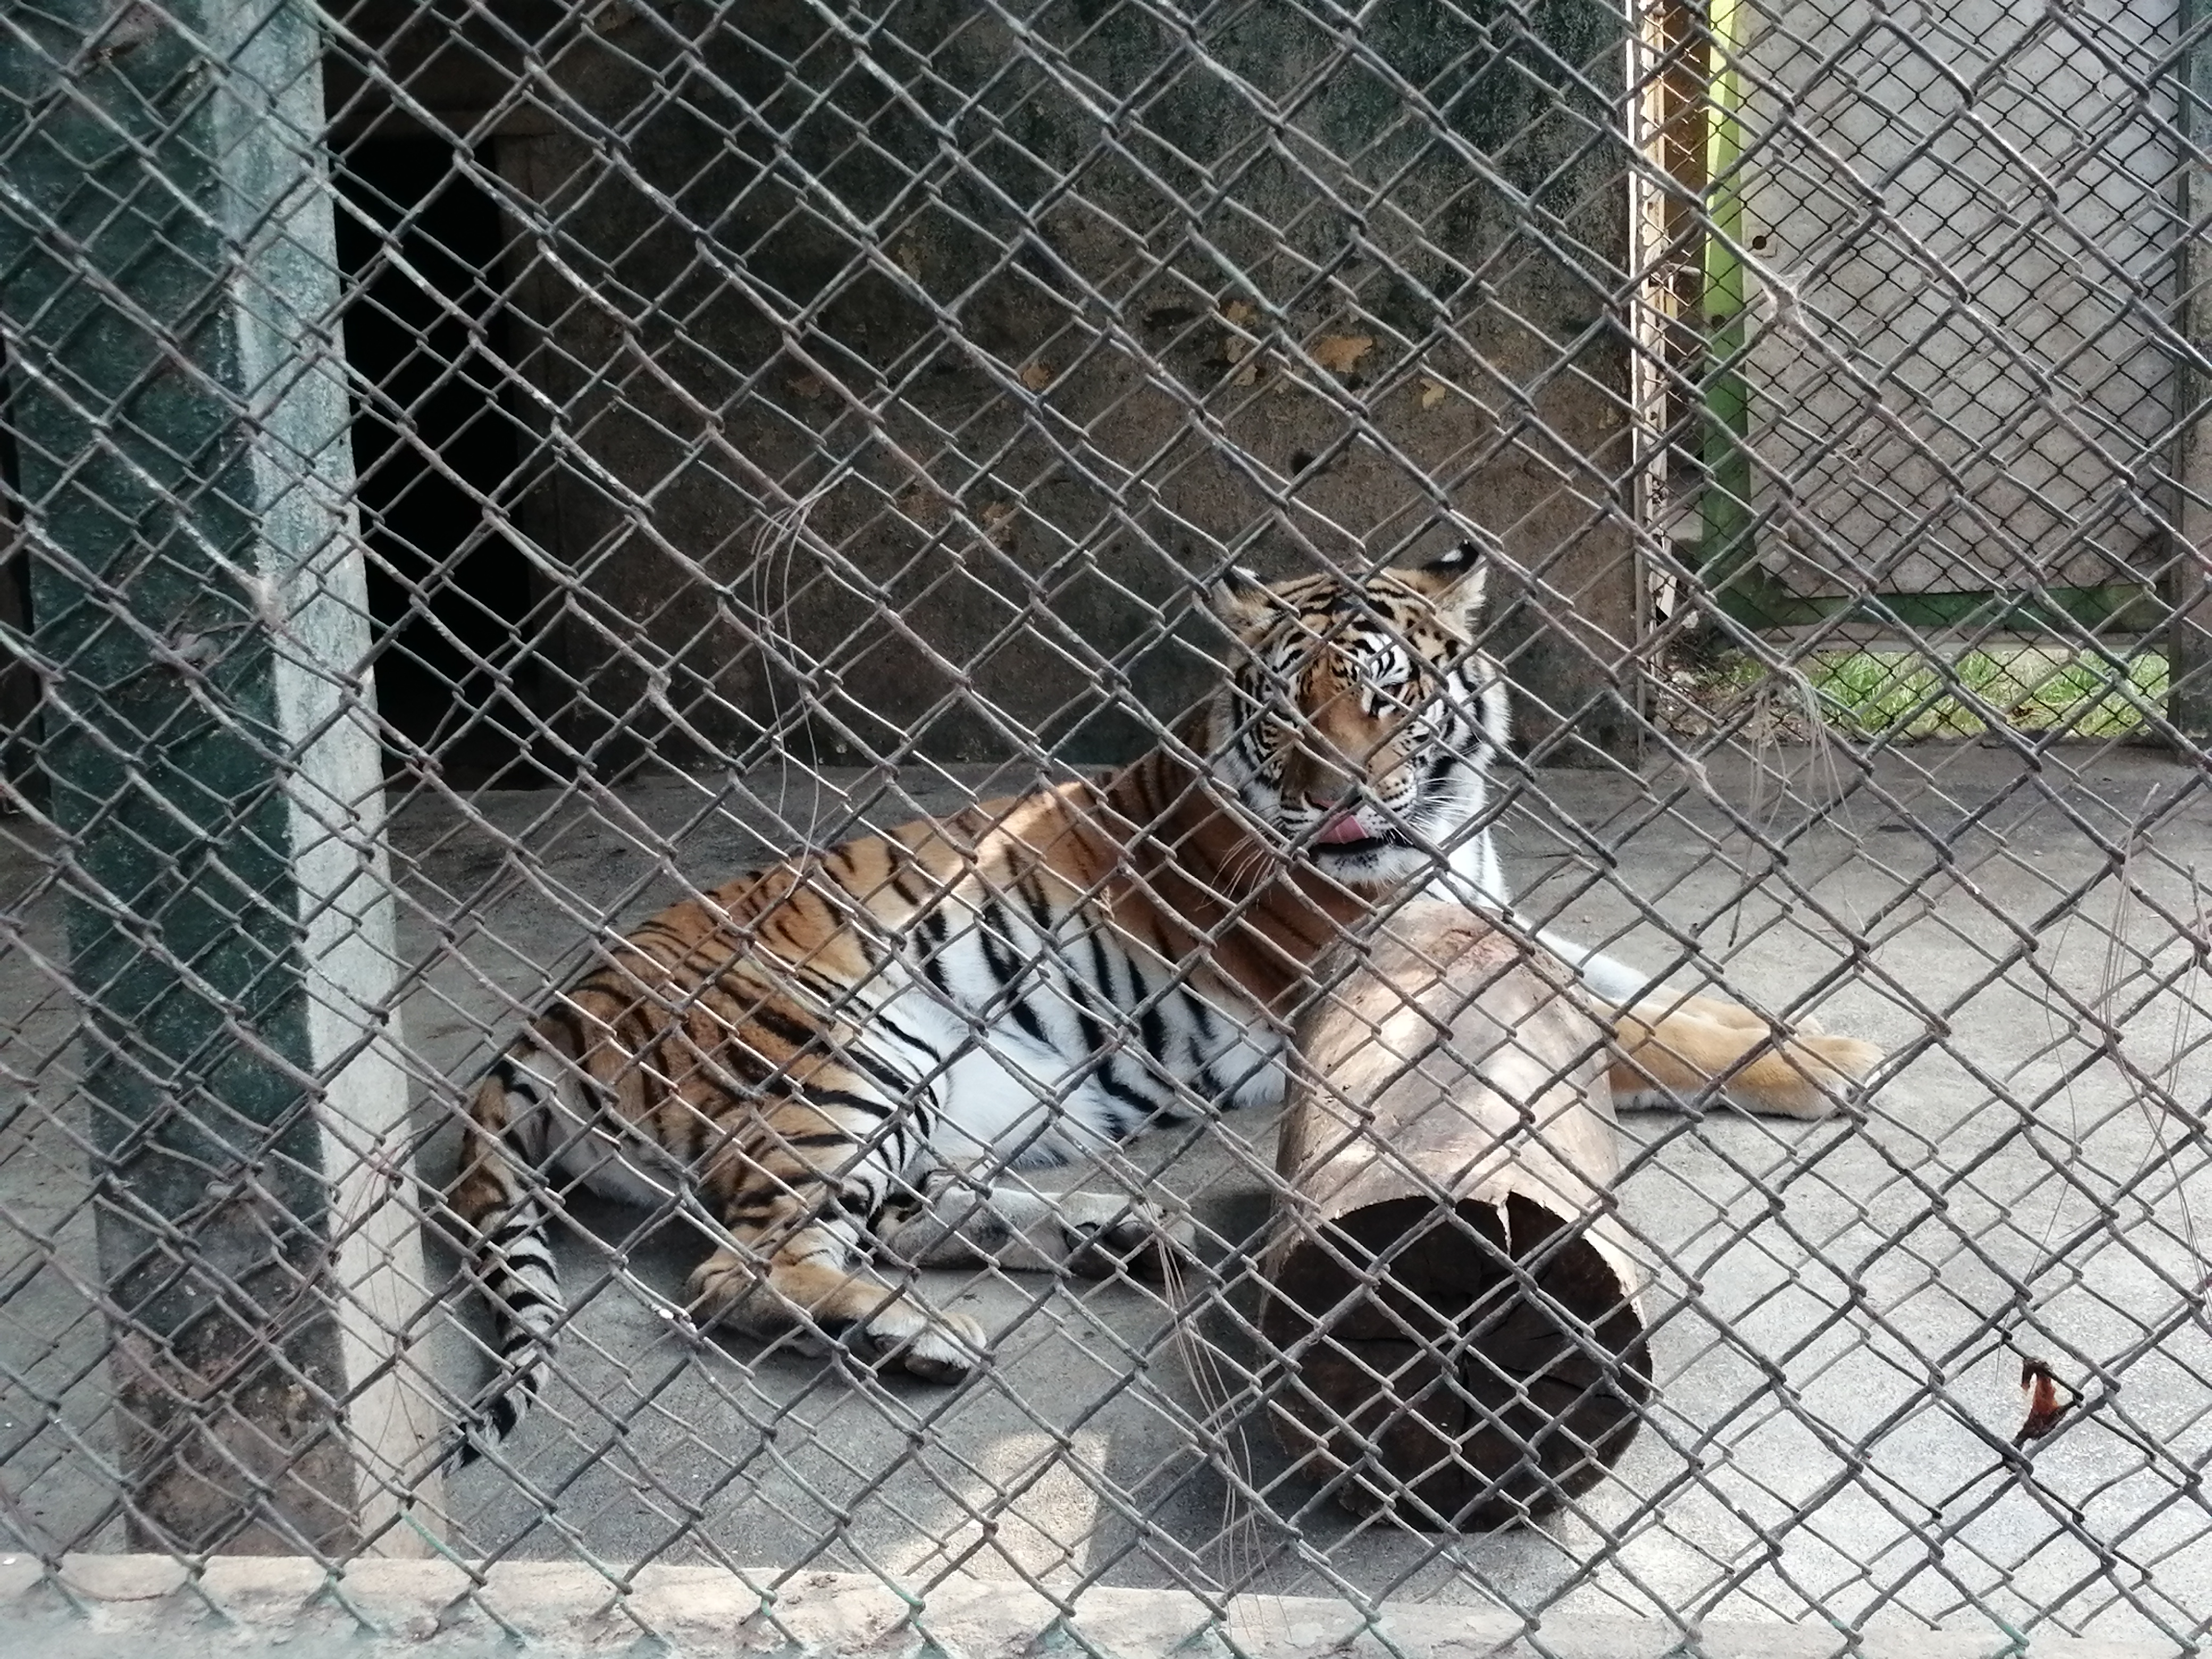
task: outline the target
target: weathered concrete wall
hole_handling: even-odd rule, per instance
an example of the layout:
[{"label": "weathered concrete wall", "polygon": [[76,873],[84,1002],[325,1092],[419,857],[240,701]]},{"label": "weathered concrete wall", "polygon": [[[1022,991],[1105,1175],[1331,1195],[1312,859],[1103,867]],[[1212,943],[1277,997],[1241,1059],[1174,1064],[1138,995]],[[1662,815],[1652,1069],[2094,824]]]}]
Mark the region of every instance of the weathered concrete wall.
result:
[{"label": "weathered concrete wall", "polygon": [[1627,232],[1621,149],[1608,131],[1620,21],[1607,0],[1551,0],[1531,9],[1394,0],[1337,38],[1289,4],[1262,4],[1186,36],[1139,7],[1048,6],[1018,36],[996,13],[957,0],[900,5],[862,42],[792,0],[713,14],[687,0],[630,0],[541,40],[544,69],[489,118],[514,226],[514,350],[540,445],[517,516],[567,606],[558,638],[576,693],[559,714],[603,766],[653,749],[671,758],[799,744],[831,759],[1000,757],[1038,740],[1085,760],[1130,754],[1204,682],[1215,640],[1193,613],[1194,586],[1232,556],[1273,574],[1431,550],[1480,526],[1541,581],[1551,625],[1502,618],[1528,730],[1547,731],[1559,708],[1583,738],[1616,747],[1626,728],[1604,696],[1631,631],[1635,576],[1618,481],[1628,470],[1627,340],[1610,314]]},{"label": "weathered concrete wall", "polygon": [[1758,542],[1760,562],[1796,593],[1978,592],[2033,583],[2087,586],[2143,581],[2170,558],[2149,480],[2164,472],[2174,397],[2172,360],[2160,319],[2172,307],[2177,221],[2171,185],[2179,159],[2169,58],[2176,36],[2176,0],[2083,0],[2058,27],[2042,0],[1954,0],[1911,21],[1887,21],[1869,0],[1790,6],[1763,0],[1747,14],[1744,236],[1762,270],[1753,284],[1755,501],[1770,519]]}]

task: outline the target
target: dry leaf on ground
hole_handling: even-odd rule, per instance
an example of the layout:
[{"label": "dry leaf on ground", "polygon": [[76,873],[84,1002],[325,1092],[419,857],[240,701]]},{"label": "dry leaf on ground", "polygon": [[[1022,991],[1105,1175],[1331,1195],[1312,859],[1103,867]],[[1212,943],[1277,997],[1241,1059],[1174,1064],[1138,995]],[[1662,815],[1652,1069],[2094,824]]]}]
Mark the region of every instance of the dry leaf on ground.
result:
[{"label": "dry leaf on ground", "polygon": [[1316,362],[1327,370],[1340,374],[1349,374],[1359,361],[1375,345],[1374,338],[1364,335],[1347,336],[1329,335],[1319,337],[1310,348],[1310,352]]}]

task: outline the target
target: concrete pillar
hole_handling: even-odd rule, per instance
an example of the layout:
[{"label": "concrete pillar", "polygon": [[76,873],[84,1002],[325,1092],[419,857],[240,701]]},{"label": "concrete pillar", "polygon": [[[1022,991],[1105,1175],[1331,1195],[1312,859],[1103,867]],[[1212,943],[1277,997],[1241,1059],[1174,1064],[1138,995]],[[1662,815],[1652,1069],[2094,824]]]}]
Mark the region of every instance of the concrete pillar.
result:
[{"label": "concrete pillar", "polygon": [[0,15],[0,313],[29,536],[34,636],[59,674],[45,686],[42,764],[62,847],[99,1208],[99,1255],[117,1339],[112,1365],[128,1516],[142,1545],[198,1552],[419,1551],[400,1493],[437,1426],[406,1347],[424,1285],[410,1196],[393,996],[396,961],[367,655],[369,623],[352,489],[315,22],[304,0],[55,0]]}]

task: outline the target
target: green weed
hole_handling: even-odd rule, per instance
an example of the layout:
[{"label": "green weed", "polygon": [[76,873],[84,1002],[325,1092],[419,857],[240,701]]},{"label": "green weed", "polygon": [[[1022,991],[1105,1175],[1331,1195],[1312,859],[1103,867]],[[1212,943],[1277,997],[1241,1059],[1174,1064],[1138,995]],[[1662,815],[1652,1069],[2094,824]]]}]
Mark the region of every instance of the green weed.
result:
[{"label": "green weed", "polygon": [[[2119,660],[2050,645],[2007,643],[1947,653],[1940,650],[1884,647],[1815,651],[1795,663],[1826,727],[1845,738],[1905,739],[1978,736],[1996,724],[2018,732],[2102,738],[2126,736],[2162,705],[2168,684],[2165,653],[2147,649]],[[1753,659],[1734,655],[1671,677],[1689,721],[1671,721],[1688,732],[1729,722],[1734,711],[1755,704],[1779,726],[1771,736],[1806,738],[1803,695],[1790,691],[1787,679]]]}]

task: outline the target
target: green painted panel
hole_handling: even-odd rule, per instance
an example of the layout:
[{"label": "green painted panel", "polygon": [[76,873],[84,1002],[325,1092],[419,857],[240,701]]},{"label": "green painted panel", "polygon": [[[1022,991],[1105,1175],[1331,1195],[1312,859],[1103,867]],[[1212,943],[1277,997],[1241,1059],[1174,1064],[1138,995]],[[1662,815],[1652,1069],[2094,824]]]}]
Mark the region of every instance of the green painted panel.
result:
[{"label": "green painted panel", "polygon": [[42,765],[69,895],[70,973],[84,1005],[85,1079],[104,1192],[98,1231],[102,1273],[126,1339],[115,1377],[139,1542],[197,1550],[339,1546],[357,1536],[351,1449],[329,1430],[353,1395],[342,1301],[301,1296],[327,1271],[366,1293],[334,1239],[333,1213],[358,1216],[359,1170],[325,1144],[327,1115],[373,1136],[404,1101],[387,1059],[362,1057],[390,974],[389,896],[373,883],[380,788],[374,740],[346,704],[364,696],[368,622],[334,325],[337,279],[320,154],[319,37],[312,11],[295,0],[173,0],[164,9],[59,0],[0,29],[0,131],[10,187],[0,207],[0,310],[9,327],[9,421],[20,450],[37,647],[59,671],[45,691]]}]

